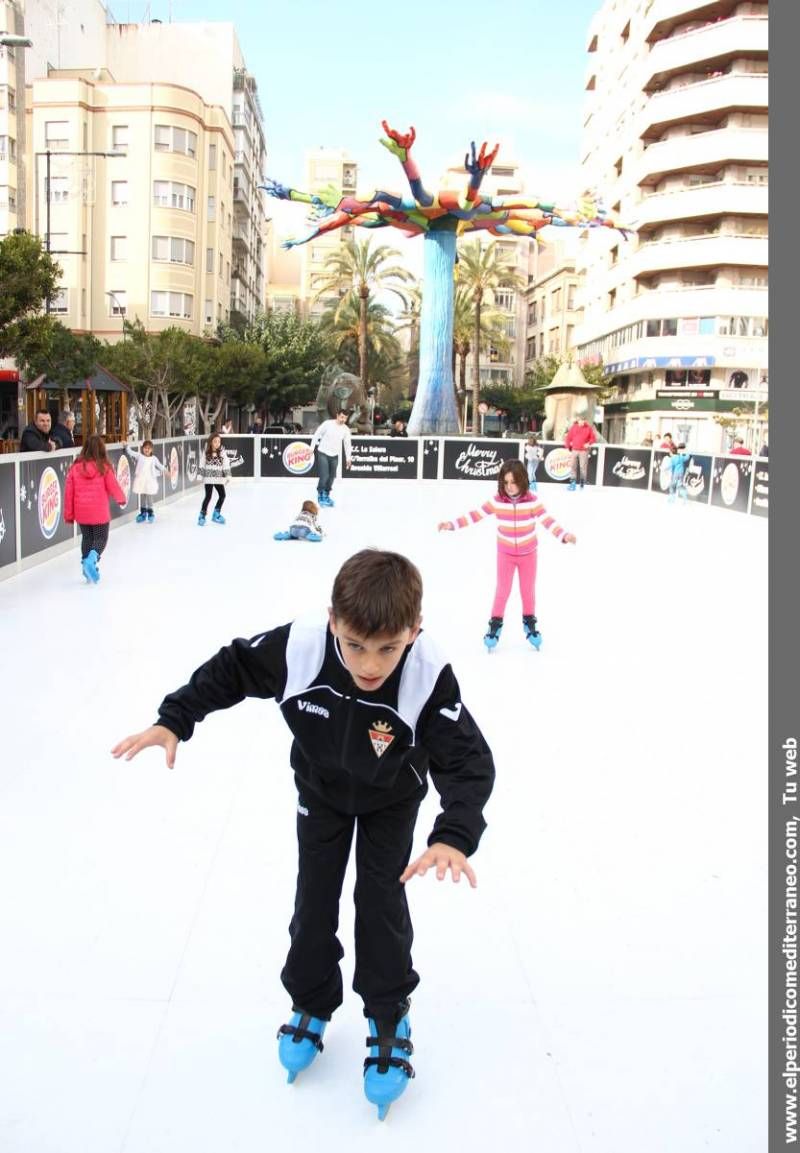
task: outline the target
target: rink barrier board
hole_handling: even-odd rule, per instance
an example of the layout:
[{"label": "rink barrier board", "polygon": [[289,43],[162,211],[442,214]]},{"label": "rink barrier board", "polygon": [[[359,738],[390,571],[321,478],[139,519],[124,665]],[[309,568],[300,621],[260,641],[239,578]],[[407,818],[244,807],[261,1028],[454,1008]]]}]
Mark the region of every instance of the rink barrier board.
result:
[{"label": "rink barrier board", "polygon": [[[0,458],[0,580],[77,546],[77,527],[64,522],[64,483],[77,449],[49,453],[8,454]],[[495,480],[505,459],[524,459],[524,440],[477,437],[439,438],[353,437],[351,469],[339,473],[349,480]],[[692,453],[687,470],[694,482],[687,484],[687,496],[692,502],[766,518],[769,507],[769,463],[767,458]],[[234,435],[222,438],[231,458],[232,478],[313,480],[318,474],[309,436],[278,435],[274,436]],[[589,450],[587,483],[598,487],[635,488],[663,495],[668,491],[667,471],[662,464],[669,454],[657,449],[602,444]],[[153,502],[175,501],[203,483],[197,472],[207,438],[192,436],[154,441],[154,451],[166,468]],[[125,523],[138,513],[138,499],[132,490],[135,462],[123,444],[108,445],[108,454],[127,499],[124,508],[111,504],[113,523]],[[569,453],[560,442],[542,442],[543,458],[536,475],[538,484],[564,484],[569,482]]]}]

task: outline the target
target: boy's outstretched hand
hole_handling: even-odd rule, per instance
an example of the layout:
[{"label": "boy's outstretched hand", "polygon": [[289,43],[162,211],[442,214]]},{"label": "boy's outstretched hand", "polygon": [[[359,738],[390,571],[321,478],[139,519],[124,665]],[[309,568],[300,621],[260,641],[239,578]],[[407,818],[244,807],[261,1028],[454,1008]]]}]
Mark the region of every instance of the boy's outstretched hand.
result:
[{"label": "boy's outstretched hand", "polygon": [[125,738],[111,750],[113,757],[118,758],[125,754],[125,759],[130,760],[145,748],[153,746],[160,746],[165,749],[167,767],[171,769],[174,767],[176,752],[179,741],[177,736],[170,730],[164,726],[154,725],[143,731]]},{"label": "boy's outstretched hand", "polygon": [[434,843],[419,857],[408,865],[400,878],[401,883],[405,883],[415,875],[424,876],[429,868],[435,868],[437,879],[441,881],[445,878],[448,869],[450,869],[453,881],[459,883],[462,872],[469,880],[471,887],[475,888],[477,884],[476,876],[465,855],[454,847],[441,843]]}]

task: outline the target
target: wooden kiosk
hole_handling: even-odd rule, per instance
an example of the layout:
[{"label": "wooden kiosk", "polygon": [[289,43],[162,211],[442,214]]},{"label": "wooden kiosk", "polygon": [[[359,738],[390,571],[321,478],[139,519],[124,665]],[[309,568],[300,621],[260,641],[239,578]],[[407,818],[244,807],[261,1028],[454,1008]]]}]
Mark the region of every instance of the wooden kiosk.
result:
[{"label": "wooden kiosk", "polygon": [[55,425],[59,412],[68,409],[75,414],[76,423],[73,435],[77,445],[87,436],[98,432],[108,442],[123,442],[127,440],[129,398],[132,393],[130,387],[108,370],[98,364],[92,376],[69,385],[49,381],[43,376],[26,385],[26,423],[32,423],[37,409],[49,409]]}]

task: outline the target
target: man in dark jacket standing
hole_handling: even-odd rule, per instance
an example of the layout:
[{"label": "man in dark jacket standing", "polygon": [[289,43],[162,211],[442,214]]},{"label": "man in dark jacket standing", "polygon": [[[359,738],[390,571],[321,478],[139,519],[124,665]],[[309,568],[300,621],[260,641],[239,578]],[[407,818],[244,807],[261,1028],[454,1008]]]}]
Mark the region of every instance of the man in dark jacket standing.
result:
[{"label": "man in dark jacket standing", "polygon": [[76,421],[75,415],[70,410],[65,410],[59,414],[59,419],[52,431],[52,439],[55,440],[60,448],[70,448],[75,447],[75,443],[73,433]]},{"label": "man in dark jacket standing", "polygon": [[20,452],[49,452],[57,450],[60,446],[51,436],[51,427],[52,419],[48,410],[37,410],[33,424],[29,424],[23,431],[20,443]]}]

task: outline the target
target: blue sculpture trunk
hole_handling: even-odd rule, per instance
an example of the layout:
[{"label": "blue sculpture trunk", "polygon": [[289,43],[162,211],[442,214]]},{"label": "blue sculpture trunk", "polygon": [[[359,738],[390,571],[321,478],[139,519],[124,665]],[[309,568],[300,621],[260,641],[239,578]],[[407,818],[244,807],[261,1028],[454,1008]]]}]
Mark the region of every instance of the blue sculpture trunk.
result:
[{"label": "blue sculpture trunk", "polygon": [[408,427],[409,435],[456,435],[459,431],[452,370],[453,338],[454,276],[456,250],[456,232],[449,230],[432,230],[424,234],[424,293],[420,327],[419,383]]}]

